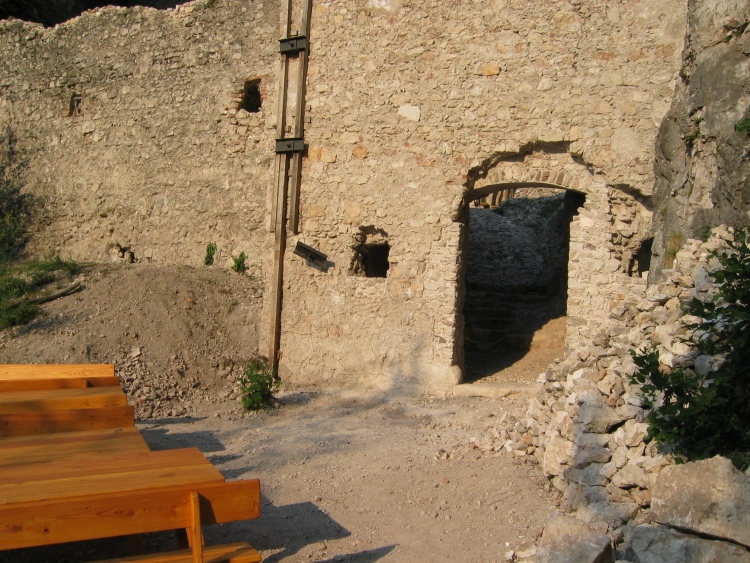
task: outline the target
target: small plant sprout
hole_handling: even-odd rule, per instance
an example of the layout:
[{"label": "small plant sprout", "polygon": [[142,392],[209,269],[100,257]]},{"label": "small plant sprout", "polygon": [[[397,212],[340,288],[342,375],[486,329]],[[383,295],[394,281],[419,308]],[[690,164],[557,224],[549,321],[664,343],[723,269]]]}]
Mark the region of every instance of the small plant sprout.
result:
[{"label": "small plant sprout", "polygon": [[208,266],[214,264],[214,257],[217,250],[217,247],[215,243],[209,243],[206,248],[206,253],[204,259],[204,265]]},{"label": "small plant sprout", "polygon": [[247,266],[246,264],[247,256],[243,251],[237,257],[233,257],[233,261],[232,270],[238,273],[243,273],[247,271]]}]

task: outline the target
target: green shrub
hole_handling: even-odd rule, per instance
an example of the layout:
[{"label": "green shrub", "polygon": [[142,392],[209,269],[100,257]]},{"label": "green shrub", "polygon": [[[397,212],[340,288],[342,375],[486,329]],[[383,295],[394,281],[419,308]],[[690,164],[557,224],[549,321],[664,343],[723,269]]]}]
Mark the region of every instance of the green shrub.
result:
[{"label": "green shrub", "polygon": [[273,401],[273,393],[278,390],[280,384],[280,380],[278,376],[272,372],[266,359],[257,358],[250,361],[239,381],[242,395],[242,403],[244,408],[250,410],[257,410],[267,406]]},{"label": "green shrub", "polygon": [[247,266],[246,264],[247,256],[243,251],[237,257],[233,257],[233,261],[232,270],[238,273],[243,273],[247,271]]},{"label": "green shrub", "polygon": [[204,259],[204,265],[208,266],[214,264],[214,257],[217,250],[217,247],[215,243],[209,243],[206,248],[206,253]]},{"label": "green shrub", "polygon": [[693,331],[690,341],[699,355],[713,358],[712,369],[701,377],[690,367],[665,369],[659,365],[658,353],[654,349],[641,352],[631,352],[637,367],[633,380],[642,385],[646,408],[652,409],[647,418],[649,425],[649,437],[672,447],[674,452],[694,461],[718,455],[729,457],[741,470],[750,466],[750,251],[748,230],[738,232],[728,248],[714,254],[721,266],[711,276],[718,286],[716,295],[709,301],[694,300],[684,309],[687,313],[701,318],[700,322],[690,327]]}]

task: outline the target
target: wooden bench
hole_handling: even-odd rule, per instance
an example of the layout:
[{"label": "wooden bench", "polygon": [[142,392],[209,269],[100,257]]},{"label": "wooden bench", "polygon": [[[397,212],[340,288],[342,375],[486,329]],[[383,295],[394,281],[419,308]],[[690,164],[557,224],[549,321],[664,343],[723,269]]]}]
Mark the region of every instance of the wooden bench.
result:
[{"label": "wooden bench", "polygon": [[119,385],[113,385],[114,366],[67,365],[57,366],[0,366],[0,549],[12,549],[118,536],[133,536],[149,532],[185,529],[188,541],[188,549],[162,554],[136,555],[115,561],[121,562],[176,563],[180,562],[201,563],[228,561],[232,563],[253,563],[261,560],[260,554],[246,543],[207,547],[203,545],[202,526],[260,517],[260,484],[258,480],[226,482],[220,472],[195,448],[151,452],[134,424],[133,411]]}]

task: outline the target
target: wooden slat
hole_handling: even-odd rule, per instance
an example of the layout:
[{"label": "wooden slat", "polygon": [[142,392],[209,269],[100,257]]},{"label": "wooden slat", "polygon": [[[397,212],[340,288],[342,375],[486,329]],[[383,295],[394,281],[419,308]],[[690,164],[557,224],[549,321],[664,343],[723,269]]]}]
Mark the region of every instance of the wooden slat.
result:
[{"label": "wooden slat", "polygon": [[205,459],[193,463],[154,469],[148,468],[141,469],[138,463],[138,459],[134,457],[131,468],[124,468],[119,472],[79,476],[75,475],[68,475],[58,478],[53,475],[42,481],[0,484],[0,506],[10,506],[16,503],[43,501],[47,500],[51,501],[84,495],[93,495],[116,494],[123,492],[155,488],[163,488],[176,485],[201,484],[223,481],[223,476],[212,464]]},{"label": "wooden slat", "polygon": [[115,369],[114,364],[0,364],[0,381],[62,378],[101,377],[115,377]]},{"label": "wooden slat", "polygon": [[119,377],[72,377],[70,378],[58,378],[42,379],[20,380],[4,380],[0,379],[0,393],[29,390],[60,389],[95,387],[119,387],[121,383]]},{"label": "wooden slat", "polygon": [[[143,437],[135,426],[127,426],[122,428],[110,428],[91,430],[64,432],[49,434],[9,437],[0,439],[0,458],[5,455],[2,450],[8,448],[12,449],[26,447],[51,447],[58,446],[62,448],[77,444],[91,444],[94,452],[96,444],[134,437]],[[50,457],[55,456],[51,453]]]},{"label": "wooden slat", "polygon": [[[203,563],[258,563],[262,561],[261,554],[246,543],[231,544],[205,547],[203,554]],[[97,563],[192,563],[192,554],[190,550],[181,550],[165,553],[141,555],[102,561]]]},{"label": "wooden slat", "polygon": [[[94,455],[109,455],[121,453],[131,455],[135,460],[139,454],[151,451],[144,439],[139,434],[134,436],[126,435],[117,440],[107,440],[87,442],[74,442],[63,444],[46,444],[42,442],[36,445],[30,445],[13,448],[5,448],[0,450],[0,468],[22,462],[27,464],[41,462],[58,458],[73,459],[90,457]],[[50,435],[42,435],[46,437]]]},{"label": "wooden slat", "polygon": [[0,438],[75,431],[125,427],[134,425],[134,410],[132,406],[119,406],[88,409],[65,410],[42,412],[0,414]]},{"label": "wooden slat", "polygon": [[[213,467],[197,448],[186,448],[182,449],[143,452],[136,456],[131,452],[118,451],[104,454],[93,454],[68,458],[49,457],[46,461],[26,462],[18,458],[16,462],[0,465],[0,485],[23,484],[53,479],[84,478],[96,475],[123,474],[136,469],[141,470],[165,469],[184,466],[197,466],[204,465]],[[0,497],[0,504],[5,500]]]},{"label": "wooden slat", "polygon": [[123,391],[118,387],[94,387],[84,388],[17,391],[0,394],[0,414],[23,413],[30,413],[44,411],[86,409],[123,406],[127,405],[127,399]]},{"label": "wooden slat", "polygon": [[200,496],[201,524],[206,525],[260,517],[260,484],[257,479],[209,484],[184,484],[150,490],[146,487],[134,491],[57,499],[40,502],[18,503],[0,505],[0,547],[11,549],[67,542],[178,529],[189,527],[191,519],[190,492],[197,492]]}]

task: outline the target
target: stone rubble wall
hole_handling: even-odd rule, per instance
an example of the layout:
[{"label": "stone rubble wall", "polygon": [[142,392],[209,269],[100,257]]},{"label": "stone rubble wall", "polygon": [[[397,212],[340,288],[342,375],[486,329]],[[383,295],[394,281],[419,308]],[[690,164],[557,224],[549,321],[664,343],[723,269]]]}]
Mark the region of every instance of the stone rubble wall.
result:
[{"label": "stone rubble wall", "polygon": [[525,420],[505,421],[489,430],[479,445],[484,450],[505,450],[538,464],[564,501],[564,508],[589,524],[599,526],[603,533],[612,532],[627,522],[638,524],[651,522],[651,498],[660,471],[672,463],[671,455],[659,452],[655,442],[645,443],[647,426],[639,387],[629,381],[636,368],[629,351],[647,349],[652,346],[658,350],[660,362],[668,367],[691,365],[701,361],[685,341],[691,332],[688,326],[696,320],[682,311],[682,306],[694,298],[709,299],[715,289],[708,273],[719,264],[709,254],[724,247],[733,235],[730,229],[718,226],[706,242],[690,239],[676,255],[673,269],[663,271],[658,283],[650,286],[640,298],[633,294],[610,304],[610,316],[616,322],[586,345],[580,345],[565,359],[549,368],[540,378],[540,394],[530,401]]},{"label": "stone rubble wall", "polygon": [[[663,0],[627,5],[598,0],[532,3],[509,0],[481,2],[315,0],[313,7],[305,128],[308,147],[302,171],[300,236],[290,237],[285,254],[280,373],[289,384],[373,385],[389,389],[449,390],[461,377],[463,334],[462,307],[467,227],[463,220],[471,191],[496,181],[529,180],[551,188],[576,190],[586,195],[586,204],[571,228],[568,348],[588,339],[610,323],[607,306],[622,286],[639,286],[641,280],[627,277],[627,240],[641,240],[651,217],[638,198],[649,197],[654,180],[652,146],[677,78],[684,33],[686,0]],[[232,257],[246,251],[251,275],[269,280],[272,240],[265,230],[272,173],[280,7],[274,2],[215,2],[210,7],[198,0],[169,10],[111,7],[90,11],[53,29],[15,21],[0,22],[0,121],[13,127],[29,157],[28,188],[38,199],[40,224],[30,248],[41,255],[51,249],[80,260],[128,260],[200,265],[209,241],[218,244],[217,264],[229,267]],[[352,269],[358,241],[369,231],[391,246],[387,278],[363,278]],[[264,105],[258,114],[237,111],[237,98],[246,80],[260,79]],[[297,240],[322,250],[333,264],[326,274],[310,268],[292,252]],[[622,212],[618,193],[626,196],[628,211]]]},{"label": "stone rubble wall", "polygon": [[[269,245],[265,227],[267,190],[272,182],[278,8],[275,2],[219,2],[207,9],[201,1],[166,10],[109,7],[93,10],[52,29],[16,20],[0,21],[0,125],[12,129],[28,161],[26,189],[37,197],[38,227],[31,240],[31,253],[44,254],[52,250],[74,259],[95,261],[120,260],[202,265],[207,243],[217,243],[216,264],[231,266],[231,257],[246,252],[251,275],[264,276],[263,259]],[[246,80],[259,79],[263,103],[259,113],[237,112],[237,101]]]},{"label": "stone rubble wall", "polygon": [[[628,5],[600,1],[531,3],[508,0],[485,2],[437,2],[331,0],[314,2],[308,84],[306,138],[310,146],[302,172],[301,235],[290,240],[290,250],[297,239],[324,252],[335,265],[326,274],[313,271],[290,252],[286,252],[281,377],[302,384],[333,381],[338,385],[367,383],[391,390],[408,383],[437,390],[450,388],[461,376],[463,322],[461,311],[466,226],[461,221],[467,191],[487,185],[489,172],[518,168],[517,178],[539,173],[538,182],[587,193],[587,202],[572,236],[571,342],[588,337],[598,319],[606,319],[607,295],[628,280],[615,256],[613,215],[608,199],[608,186],[648,195],[653,184],[652,143],[673,91],[684,34],[685,2],[670,0]],[[349,272],[360,227],[380,229],[388,235],[391,265],[386,278],[362,278]],[[588,187],[573,184],[573,177],[584,178]]]}]

